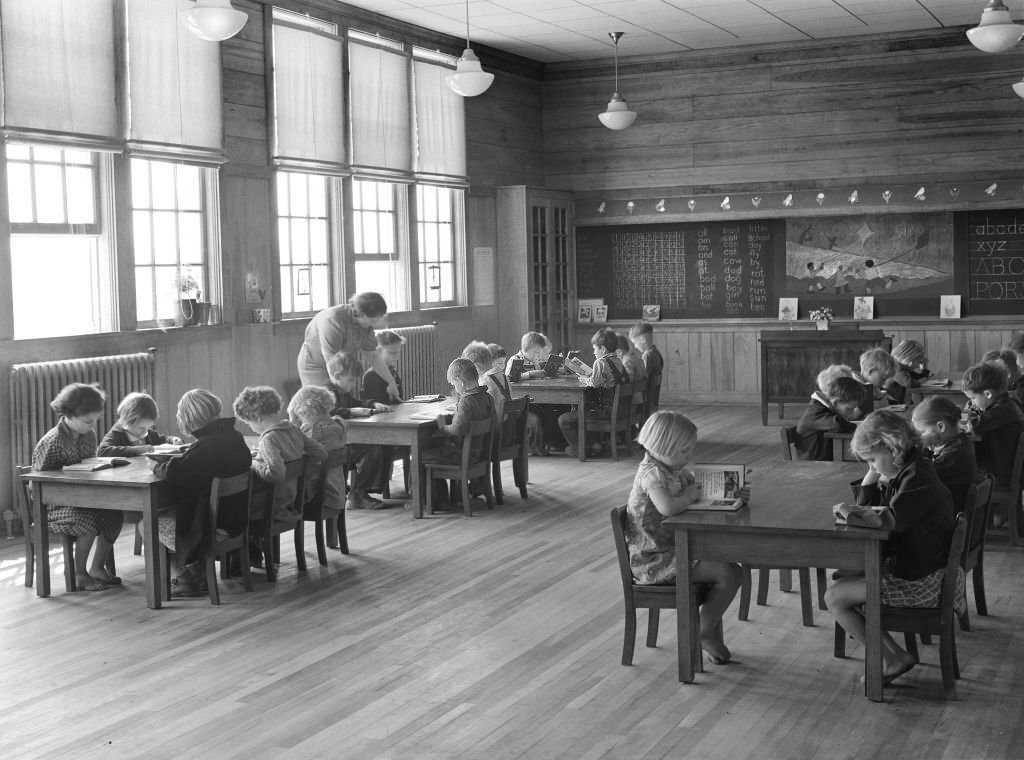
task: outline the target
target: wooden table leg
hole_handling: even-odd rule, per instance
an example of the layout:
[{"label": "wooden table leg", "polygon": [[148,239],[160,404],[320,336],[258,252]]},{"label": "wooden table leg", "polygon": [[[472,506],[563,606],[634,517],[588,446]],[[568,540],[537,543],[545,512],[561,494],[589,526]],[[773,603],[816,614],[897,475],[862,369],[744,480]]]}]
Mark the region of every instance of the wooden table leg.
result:
[{"label": "wooden table leg", "polygon": [[689,534],[687,530],[675,530],[677,576],[676,580],[677,624],[677,652],[679,681],[689,683],[694,681],[695,664],[693,659],[695,622],[693,618],[694,603],[692,597],[693,591],[689,558]]},{"label": "wooden table leg", "polygon": [[882,648],[880,574],[880,543],[876,541],[865,541],[865,578],[867,591],[865,607],[866,638],[865,651],[865,694],[871,701],[883,701],[882,668]]},{"label": "wooden table leg", "polygon": [[[579,408],[578,423],[578,457],[581,462],[586,460],[587,454],[585,423],[586,414],[585,413],[584,405],[580,403]],[[614,435],[614,430],[612,434]]]},{"label": "wooden table leg", "polygon": [[49,539],[47,507],[43,499],[44,493],[40,483],[36,485],[38,497],[36,521],[32,529],[34,533],[35,555],[35,579],[36,593],[38,597],[47,597],[51,594],[48,555],[49,557]]},{"label": "wooden table leg", "polygon": [[798,571],[800,590],[802,617],[802,622],[805,627],[814,627],[814,617],[812,603],[812,590],[810,578],[810,569],[802,566]]},{"label": "wooden table leg", "polygon": [[844,461],[845,453],[845,448],[843,439],[839,438],[832,438],[833,450],[833,462],[838,463]]},{"label": "wooden table leg", "polygon": [[411,503],[413,518],[418,519],[423,517],[423,500],[421,490],[421,476],[419,430],[416,429],[410,441],[410,471],[409,475],[410,491],[409,496]]},{"label": "wooden table leg", "polygon": [[[148,511],[143,513],[144,534],[143,532],[146,595],[147,606],[152,609],[160,609],[162,605],[159,531],[156,505],[158,502],[155,486],[150,489],[150,507]],[[169,566],[165,572],[171,572]]]}]

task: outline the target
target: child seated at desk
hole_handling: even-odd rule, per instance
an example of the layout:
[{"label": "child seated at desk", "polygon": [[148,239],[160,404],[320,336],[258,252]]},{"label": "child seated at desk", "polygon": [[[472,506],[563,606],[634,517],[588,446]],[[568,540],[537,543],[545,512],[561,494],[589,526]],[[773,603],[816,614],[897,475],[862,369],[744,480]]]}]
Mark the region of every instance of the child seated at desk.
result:
[{"label": "child seated at desk", "polygon": [[159,414],[155,400],[147,393],[129,393],[117,407],[118,419],[101,441],[97,452],[98,456],[114,456],[127,457],[136,456],[152,451],[155,445],[180,442],[179,438],[172,439],[157,432],[155,427]]},{"label": "child seated at desk", "polygon": [[[50,403],[50,407],[59,417],[57,424],[40,438],[33,450],[32,469],[38,471],[59,470],[66,465],[76,464],[87,458],[96,456],[97,444],[96,423],[101,417],[106,395],[97,385],[73,383],[64,387]],[[109,569],[113,559],[113,545],[121,531],[123,516],[122,511],[83,508],[67,505],[48,505],[47,526],[50,532],[73,536],[75,540],[74,558],[77,590],[99,591],[122,582]],[[88,554],[95,544],[92,565],[88,566]]]},{"label": "child seated at desk", "polygon": [[[495,403],[497,419],[503,419],[504,404],[513,398],[509,381],[503,370],[507,363],[507,353],[503,347],[494,342],[487,345],[493,359],[492,369],[483,375],[482,379]],[[536,412],[531,408],[527,414],[526,430],[527,448],[530,455],[547,456],[549,453],[540,419]],[[508,435],[514,435],[512,430],[503,428],[503,439],[508,440]],[[508,428],[514,427],[514,419],[508,421]]]},{"label": "child seated at desk", "polygon": [[[451,362],[446,373],[447,381],[452,385],[457,399],[452,421],[448,424],[446,415],[438,415],[436,422],[439,433],[434,447],[424,453],[422,461],[435,463],[456,464],[461,462],[463,439],[469,434],[471,422],[482,420],[494,420],[494,407],[492,399],[483,386],[479,385],[479,377],[476,367],[469,359],[459,358]],[[477,460],[482,452],[476,449],[472,449],[470,453],[471,462]],[[444,505],[444,499],[438,500]]]},{"label": "child seated at desk", "polygon": [[[340,449],[346,449],[346,429],[341,420],[331,416],[335,397],[325,388],[317,386],[302,386],[288,404],[288,418],[309,438],[323,446],[327,453]],[[336,513],[345,508],[346,498],[346,471],[342,465],[329,472],[324,488],[323,509]],[[316,485],[321,473],[320,464],[308,463],[306,468],[307,502],[314,497]],[[328,545],[335,549],[338,545],[337,526],[334,520],[328,520]]]},{"label": "child seated at desk", "polygon": [[[330,415],[343,419],[366,417],[373,413],[390,411],[390,406],[368,399],[359,399],[354,395],[361,367],[355,355],[340,352],[331,356],[327,363],[327,368],[331,381],[327,387],[334,397],[334,405]],[[383,507],[383,502],[369,495],[370,491],[380,492],[383,488],[386,471],[384,464],[385,447],[365,444],[353,444],[348,446],[348,466],[355,469],[352,485],[347,504],[348,509],[377,509]]]},{"label": "child seated at desk", "polygon": [[[171,597],[203,596],[208,593],[204,565],[205,551],[209,538],[207,515],[211,483],[214,477],[231,477],[246,473],[251,467],[252,457],[242,435],[236,430],[234,417],[222,417],[222,401],[210,391],[196,388],[184,393],[177,404],[176,421],[179,430],[184,436],[194,437],[194,441],[183,454],[150,464],[153,472],[171,486],[174,495],[172,507],[162,510],[158,516],[158,531],[161,544],[173,550],[177,574],[172,580]],[[218,524],[214,527],[235,535],[244,529],[247,519],[247,494],[238,494],[222,501],[218,513]]]},{"label": "child seated at desk", "polygon": [[378,330],[376,333],[377,351],[390,371],[399,395],[395,399],[388,391],[388,382],[373,368],[366,371],[362,379],[362,394],[364,398],[371,402],[383,404],[402,401],[404,394],[401,378],[397,372],[397,366],[402,349],[406,342],[405,337],[391,330]]},{"label": "child seated at desk", "polygon": [[628,383],[628,377],[622,363],[616,355],[617,340],[614,332],[603,328],[593,335],[591,341],[595,358],[591,375],[580,380],[586,387],[594,389],[593,395],[588,391],[588,400],[582,412],[578,407],[558,417],[558,425],[566,443],[566,453],[570,456],[578,456],[576,441],[578,429],[579,414],[586,414],[588,419],[606,419],[610,416],[613,394],[616,386]]},{"label": "child seated at desk", "polygon": [[664,368],[664,360],[660,352],[653,342],[653,329],[649,322],[636,322],[629,331],[629,337],[638,351],[641,352],[647,376],[651,376],[662,373]]},{"label": "child seated at desk", "polygon": [[964,503],[969,486],[978,481],[978,471],[973,444],[967,435],[959,430],[961,410],[951,398],[936,395],[927,397],[914,407],[912,418],[913,426],[920,436],[926,452],[930,455],[939,478],[953,494],[955,511],[963,511],[974,507]]},{"label": "child seated at desk", "polygon": [[[676,576],[675,540],[673,531],[663,525],[663,519],[683,512],[702,497],[700,487],[685,467],[690,460],[697,442],[697,429],[693,422],[681,414],[671,411],[656,411],[644,423],[637,440],[645,452],[634,479],[627,503],[625,533],[633,576],[637,583],[646,585],[674,583]],[[724,664],[732,658],[724,639],[722,616],[731,603],[740,584],[741,572],[737,564],[702,560],[694,564],[691,574],[692,582],[708,586],[709,590],[700,611],[701,646],[714,664]],[[749,490],[742,489],[743,499],[749,498]]]},{"label": "child seated at desk", "polygon": [[[1018,371],[1024,367],[1024,332],[1016,334],[1007,347],[1008,350],[1014,352]],[[1024,382],[1018,381],[1015,391],[1013,395],[1019,404],[1024,408]]]},{"label": "child seated at desk", "polygon": [[1020,387],[1020,369],[1015,352],[1009,349],[993,349],[986,352],[982,358],[982,362],[991,363],[1005,370],[1008,382],[1007,391],[1011,399],[1021,406]]},{"label": "child seated at desk", "polygon": [[859,363],[860,373],[854,376],[872,393],[873,402],[882,402],[888,399],[885,389],[888,382],[894,375],[896,371],[896,364],[890,353],[881,348],[876,347],[865,351],[859,356]]},{"label": "child seated at desk", "polygon": [[[269,386],[246,386],[234,400],[233,407],[236,416],[248,425],[251,430],[259,435],[252,463],[253,472],[262,480],[276,486],[271,511],[274,520],[286,521],[295,520],[300,514],[295,507],[297,483],[286,483],[286,463],[307,456],[320,463],[326,458],[327,452],[321,444],[311,439],[289,421],[281,419],[282,401],[276,390]],[[263,513],[261,509],[254,509],[252,518],[262,519]]]},{"label": "child seated at desk", "polygon": [[642,357],[625,335],[616,334],[616,338],[617,344],[615,352],[626,370],[630,382],[636,383],[646,381],[648,373]]},{"label": "child seated at desk", "polygon": [[[902,607],[938,607],[948,551],[954,528],[953,498],[939,478],[930,459],[923,454],[918,436],[908,420],[888,409],[872,412],[858,427],[852,439],[852,451],[868,464],[868,471],[860,482],[852,484],[858,505],[890,506],[895,520],[891,535],[882,547],[884,563],[881,575],[881,604]],[[838,623],[862,644],[867,640],[863,607],[867,598],[867,587],[863,574],[842,576],[826,591],[826,600]],[[882,631],[883,683],[888,685],[915,666],[918,660],[897,644],[889,633]],[[963,610],[962,576],[957,606]]]},{"label": "child seated at desk", "polygon": [[867,392],[864,385],[852,377],[840,376],[827,380],[835,371],[830,366],[818,374],[818,386],[825,384],[826,392],[818,390],[814,392],[797,425],[796,451],[800,459],[820,461],[833,461],[833,442],[826,437],[827,432],[851,433],[856,427],[851,421],[860,417],[859,409]]},{"label": "child seated at desk", "polygon": [[[521,341],[521,350],[509,358],[506,367],[506,373],[512,381],[541,378],[545,376],[544,366],[552,351],[552,347],[548,338],[541,333],[532,331],[523,335]],[[513,367],[517,361],[522,361],[522,369],[518,374]]]},{"label": "child seated at desk", "polygon": [[891,351],[891,356],[895,364],[895,370],[892,376],[885,385],[886,392],[893,403],[902,404],[910,401],[908,390],[914,387],[919,387],[922,381],[930,375],[927,365],[927,359],[923,346],[916,340],[903,340]]},{"label": "child seated at desk", "polygon": [[962,388],[967,400],[967,432],[976,436],[975,451],[978,467],[981,472],[992,474],[997,485],[1005,486],[1009,484],[1012,473],[1018,438],[1024,427],[1024,419],[1020,407],[1010,399],[1007,392],[1008,380],[1004,367],[985,362],[972,366],[963,373]]}]

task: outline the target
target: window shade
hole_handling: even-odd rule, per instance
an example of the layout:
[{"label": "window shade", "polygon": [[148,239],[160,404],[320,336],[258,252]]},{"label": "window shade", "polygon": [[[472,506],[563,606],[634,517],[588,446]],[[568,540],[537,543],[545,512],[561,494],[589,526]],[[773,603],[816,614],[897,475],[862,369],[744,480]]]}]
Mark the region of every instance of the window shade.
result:
[{"label": "window shade", "polygon": [[184,16],[194,6],[190,0],[131,0],[126,3],[127,15],[129,146],[135,155],[152,154],[156,157],[184,156],[195,159],[208,158],[219,161],[222,156],[222,114],[220,45],[199,39],[185,27]]},{"label": "window shade", "polygon": [[109,148],[120,138],[115,89],[114,54],[114,0],[4,0],[0,5],[0,25],[2,29],[3,101],[3,126],[6,134],[31,139],[46,139],[36,131],[55,133],[54,137],[72,136],[98,148]]},{"label": "window shade", "polygon": [[414,60],[414,65],[416,173],[431,178],[465,179],[466,170],[465,123],[464,99],[446,85],[445,76],[452,73],[452,69],[424,61]]},{"label": "window shade", "polygon": [[353,167],[388,174],[410,174],[412,169],[411,123],[410,114],[408,61],[406,55],[357,43],[349,43],[349,79],[352,161]]},{"label": "window shade", "polygon": [[276,24],[273,28],[275,157],[281,163],[310,161],[322,164],[341,166],[345,165],[342,46],[341,40],[313,32]]}]

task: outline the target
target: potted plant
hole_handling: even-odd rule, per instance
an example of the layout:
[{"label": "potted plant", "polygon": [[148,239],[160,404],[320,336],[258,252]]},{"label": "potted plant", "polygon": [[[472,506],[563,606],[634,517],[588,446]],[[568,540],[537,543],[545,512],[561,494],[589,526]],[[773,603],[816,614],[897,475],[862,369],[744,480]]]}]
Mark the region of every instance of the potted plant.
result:
[{"label": "potted plant", "polygon": [[825,306],[810,311],[809,316],[810,320],[815,322],[818,330],[828,330],[834,317],[831,307]]},{"label": "potted plant", "polygon": [[180,272],[178,279],[179,307],[176,322],[182,326],[194,325],[199,323],[199,301],[201,294],[199,284],[189,269]]}]

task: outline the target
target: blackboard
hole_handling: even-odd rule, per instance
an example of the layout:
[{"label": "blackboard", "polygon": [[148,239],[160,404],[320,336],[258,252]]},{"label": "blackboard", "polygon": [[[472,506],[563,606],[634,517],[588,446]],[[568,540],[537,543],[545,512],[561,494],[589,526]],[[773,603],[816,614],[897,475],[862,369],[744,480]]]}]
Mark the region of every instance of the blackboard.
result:
[{"label": "blackboard", "polygon": [[778,314],[771,264],[785,259],[785,220],[733,220],[720,222],[678,223],[591,227],[576,227],[577,294],[579,298],[605,298],[609,319],[638,319],[645,304],[661,305],[661,318],[766,317]]},{"label": "blackboard", "polygon": [[966,261],[968,276],[966,312],[970,314],[1008,314],[1024,312],[1024,211],[1005,210],[970,212],[966,217]]}]

